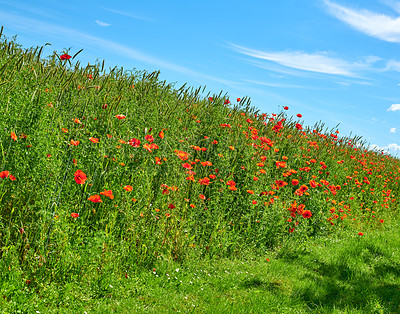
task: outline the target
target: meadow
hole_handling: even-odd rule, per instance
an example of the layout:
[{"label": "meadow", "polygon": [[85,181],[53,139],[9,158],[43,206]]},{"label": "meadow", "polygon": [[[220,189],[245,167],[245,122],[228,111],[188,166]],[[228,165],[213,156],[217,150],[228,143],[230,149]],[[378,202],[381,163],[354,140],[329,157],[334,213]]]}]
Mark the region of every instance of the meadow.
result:
[{"label": "meadow", "polygon": [[103,61],[81,66],[78,52],[65,51],[42,57],[43,47],[24,48],[15,41],[0,35],[0,164],[0,307],[5,313],[64,312],[74,313],[151,311],[158,312],[298,312],[383,313],[400,311],[400,273],[398,227],[400,160],[381,151],[370,151],[360,136],[341,136],[338,128],[329,129],[321,121],[312,126],[303,125],[302,114],[288,104],[278,112],[262,113],[245,97],[206,93],[205,88],[177,87],[159,79],[159,73],[119,68],[105,69]]}]

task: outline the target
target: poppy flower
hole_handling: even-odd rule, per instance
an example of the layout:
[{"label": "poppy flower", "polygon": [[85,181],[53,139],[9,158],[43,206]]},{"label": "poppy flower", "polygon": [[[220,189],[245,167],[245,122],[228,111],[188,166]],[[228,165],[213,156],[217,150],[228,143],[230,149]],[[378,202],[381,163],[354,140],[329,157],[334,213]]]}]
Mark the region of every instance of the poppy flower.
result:
[{"label": "poppy flower", "polygon": [[282,109],[287,110],[290,108],[287,106],[286,106]]},{"label": "poppy flower", "polygon": [[93,143],[99,143],[99,139],[97,138],[90,137],[89,140]]},{"label": "poppy flower", "polygon": [[158,136],[162,139],[164,139],[164,134],[163,130],[159,132]]},{"label": "poppy flower", "polygon": [[114,199],[114,195],[112,195],[112,190],[105,190],[102,192],[100,192],[100,194],[108,197],[111,199]]},{"label": "poppy flower", "polygon": [[124,119],[127,117],[124,115],[117,114],[115,117],[120,120]]},{"label": "poppy flower", "polygon": [[200,194],[199,197],[200,199],[205,200],[206,198],[204,195]]},{"label": "poppy flower", "polygon": [[301,118],[303,116],[301,114],[297,114],[297,117]]},{"label": "poppy flower", "polygon": [[171,202],[168,206],[169,209],[174,209],[175,207]]},{"label": "poppy flower", "polygon": [[135,138],[131,139],[128,141],[128,144],[132,146],[133,147],[139,147],[141,143],[142,142],[138,139]]},{"label": "poppy flower", "polygon": [[291,185],[298,185],[299,184],[299,180],[295,179],[293,179],[291,183],[293,184]]},{"label": "poppy flower", "polygon": [[297,123],[295,126],[298,130],[302,130],[303,128],[301,124]]},{"label": "poppy flower", "polygon": [[237,98],[237,102],[240,102],[242,100],[239,98]]},{"label": "poppy flower", "polygon": [[8,177],[9,175],[9,171],[1,171],[0,174],[0,178],[2,178],[3,179]]},{"label": "poppy flower", "polygon": [[10,173],[9,178],[11,181],[15,181],[16,179],[16,177],[11,174]]},{"label": "poppy flower", "polygon": [[199,179],[199,184],[208,186],[210,183],[210,179],[207,177],[206,177],[202,179]]},{"label": "poppy flower", "polygon": [[193,169],[193,168],[189,163],[185,163],[181,165],[183,166],[182,167],[186,169]]},{"label": "poppy flower", "polygon": [[17,139],[17,137],[15,133],[13,132],[11,132],[11,137],[15,142]]},{"label": "poppy flower", "polygon": [[304,210],[302,213],[303,218],[310,218],[312,215],[311,211],[309,210]]},{"label": "poppy flower", "polygon": [[77,184],[84,184],[87,179],[87,177],[85,173],[81,170],[77,170],[74,174],[75,178],[74,178]]},{"label": "poppy flower", "polygon": [[183,151],[180,151],[176,150],[174,151],[177,156],[183,161],[187,160],[188,158],[188,153],[187,153]]},{"label": "poppy flower", "polygon": [[363,236],[364,234],[361,232],[358,233],[359,236]]},{"label": "poppy flower", "polygon": [[63,60],[68,60],[72,57],[71,56],[67,54],[64,54],[60,56],[60,59]]},{"label": "poppy flower", "polygon": [[133,187],[129,185],[126,185],[126,187],[125,185],[123,189],[129,192],[133,190]]},{"label": "poppy flower", "polygon": [[79,217],[79,213],[71,213],[71,217],[74,218],[78,218]]},{"label": "poppy flower", "polygon": [[225,105],[230,104],[230,103],[229,99],[225,99],[224,102]]},{"label": "poppy flower", "polygon": [[80,142],[81,141],[75,141],[71,139],[71,145],[76,146],[78,146]]},{"label": "poppy flower", "polygon": [[98,195],[93,195],[89,197],[88,200],[94,202],[92,203],[97,203],[102,202],[101,197]]},{"label": "poppy flower", "polygon": [[68,129],[64,128],[61,129],[63,133],[68,133]]},{"label": "poppy flower", "polygon": [[153,142],[154,141],[154,137],[151,135],[146,135],[145,138],[148,142]]}]

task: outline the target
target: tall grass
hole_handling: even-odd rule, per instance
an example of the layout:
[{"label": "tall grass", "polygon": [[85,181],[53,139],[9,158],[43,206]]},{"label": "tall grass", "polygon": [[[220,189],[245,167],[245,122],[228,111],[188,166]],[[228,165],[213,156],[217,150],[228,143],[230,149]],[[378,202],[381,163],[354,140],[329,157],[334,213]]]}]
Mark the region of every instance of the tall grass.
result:
[{"label": "tall grass", "polygon": [[[12,275],[23,279],[18,281],[34,290],[45,282],[63,283],[88,278],[94,273],[100,290],[102,280],[115,270],[126,276],[140,267],[150,268],[158,260],[186,261],[190,256],[216,258],[234,256],[248,250],[267,251],[290,240],[309,238],[347,230],[362,234],[374,229],[384,229],[386,224],[397,218],[400,170],[398,159],[380,152],[367,150],[361,138],[340,136],[339,130],[326,128],[322,122],[307,128],[294,108],[284,108],[278,113],[260,113],[246,97],[234,101],[223,94],[204,94],[205,89],[179,88],[158,79],[159,72],[131,71],[116,68],[107,70],[99,63],[84,67],[78,62],[79,52],[71,56],[69,51],[42,58],[42,47],[25,49],[13,40],[2,36],[0,44],[0,141],[1,148],[0,168],[0,248],[1,282],[13,282]],[[13,295],[14,288],[6,285],[2,287],[5,297]]]}]

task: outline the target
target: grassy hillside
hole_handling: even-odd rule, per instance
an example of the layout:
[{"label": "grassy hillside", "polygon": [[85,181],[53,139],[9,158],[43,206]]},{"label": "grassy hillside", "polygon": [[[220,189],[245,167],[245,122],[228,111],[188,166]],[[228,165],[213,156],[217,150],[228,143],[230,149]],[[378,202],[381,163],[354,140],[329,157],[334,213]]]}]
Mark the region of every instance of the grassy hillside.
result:
[{"label": "grassy hillside", "polygon": [[104,69],[104,64],[79,65],[79,54],[66,51],[43,59],[41,47],[26,49],[3,36],[0,43],[0,125],[1,164],[0,173],[0,289],[4,304],[15,310],[19,308],[16,304],[35,298],[46,305],[46,287],[58,286],[72,294],[77,285],[89,286],[93,299],[110,296],[110,281],[132,278],[161,264],[181,265],[200,260],[220,261],[248,256],[268,254],[288,245],[293,247],[325,237],[343,235],[361,238],[371,233],[397,226],[400,168],[399,160],[379,152],[368,151],[359,137],[342,137],[337,129],[326,129],[323,123],[305,127],[295,107],[283,107],[281,112],[262,113],[250,105],[249,98],[230,98],[222,93],[205,95],[204,90],[174,86],[158,79],[158,72],[125,71],[121,68]]}]

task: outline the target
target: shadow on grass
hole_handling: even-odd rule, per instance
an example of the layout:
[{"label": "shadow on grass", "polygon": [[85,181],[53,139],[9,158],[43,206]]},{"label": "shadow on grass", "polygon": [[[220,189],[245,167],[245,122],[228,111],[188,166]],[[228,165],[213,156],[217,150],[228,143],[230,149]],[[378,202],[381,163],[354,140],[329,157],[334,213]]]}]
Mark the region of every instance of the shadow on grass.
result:
[{"label": "shadow on grass", "polygon": [[[292,293],[305,302],[310,309],[314,309],[323,308],[327,310],[350,310],[382,311],[394,313],[400,313],[400,264],[381,251],[376,247],[369,245],[361,247],[344,249],[337,255],[327,261],[315,256],[302,256],[308,261],[305,267],[302,260],[291,260],[291,263],[297,263],[306,269],[306,273],[300,279],[299,284]],[[312,257],[312,263],[309,262]]]}]

